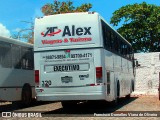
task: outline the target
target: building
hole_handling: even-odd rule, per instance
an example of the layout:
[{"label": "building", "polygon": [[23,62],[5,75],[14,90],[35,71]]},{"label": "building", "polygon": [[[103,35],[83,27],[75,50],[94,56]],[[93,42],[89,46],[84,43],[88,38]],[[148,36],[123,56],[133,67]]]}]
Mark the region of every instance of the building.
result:
[{"label": "building", "polygon": [[140,65],[139,67],[136,67],[135,90],[136,91],[132,94],[137,94],[154,95],[158,95],[158,91],[160,79],[159,76],[160,78],[160,52],[154,52],[150,53],[136,53],[135,55],[135,59],[137,59],[137,60]]}]

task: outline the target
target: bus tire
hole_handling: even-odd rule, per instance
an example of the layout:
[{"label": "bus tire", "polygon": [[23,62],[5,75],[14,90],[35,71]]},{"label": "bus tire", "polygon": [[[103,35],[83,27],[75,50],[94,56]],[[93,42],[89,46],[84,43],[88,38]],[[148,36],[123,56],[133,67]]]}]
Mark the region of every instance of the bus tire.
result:
[{"label": "bus tire", "polygon": [[117,85],[117,100],[120,96],[120,85],[118,80]]},{"label": "bus tire", "polygon": [[125,96],[126,99],[130,99],[131,95],[129,94]]},{"label": "bus tire", "polygon": [[64,109],[69,109],[74,108],[77,104],[77,102],[73,101],[62,101],[61,104]]},{"label": "bus tire", "polygon": [[114,107],[116,107],[118,104],[118,98],[116,98],[116,99],[112,101],[110,105]]},{"label": "bus tire", "polygon": [[134,81],[132,79],[132,91],[134,91]]},{"label": "bus tire", "polygon": [[31,86],[29,84],[25,84],[22,89],[21,102],[22,106],[25,107],[31,106],[30,105],[32,101],[32,93]]}]

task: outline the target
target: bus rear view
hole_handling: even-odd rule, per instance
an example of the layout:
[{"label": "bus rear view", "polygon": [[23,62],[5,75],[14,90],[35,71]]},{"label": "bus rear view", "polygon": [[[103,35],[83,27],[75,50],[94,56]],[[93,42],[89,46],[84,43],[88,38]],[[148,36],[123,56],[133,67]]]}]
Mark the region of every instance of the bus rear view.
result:
[{"label": "bus rear view", "polygon": [[[68,103],[75,103],[76,101],[91,100],[101,100],[112,101],[121,96],[130,94],[131,89],[130,88],[131,84],[129,75],[125,77],[127,72],[122,73],[120,67],[128,65],[129,70],[128,71],[131,76],[133,76],[132,67],[132,62],[127,59],[122,58],[119,54],[117,55],[105,49],[104,40],[104,36],[102,26],[102,18],[96,13],[71,13],[46,16],[42,18],[37,18],[35,21],[35,27],[34,31],[35,35],[34,51],[35,73],[35,78],[37,98],[38,101],[61,101],[63,106],[63,107],[71,105]],[[123,85],[120,80],[124,83],[130,87],[125,86],[124,88],[119,87],[119,85]],[[123,39],[119,34],[114,31],[117,39],[119,38]],[[124,39],[124,44],[129,45]],[[121,47],[124,49],[127,47]],[[116,67],[112,66],[116,64]],[[123,88],[123,91],[119,90]],[[127,68],[124,68],[125,71]]]},{"label": "bus rear view", "polygon": [[80,13],[71,13],[69,14],[63,14],[50,16],[46,16],[35,21],[35,43],[34,47],[35,53],[34,55],[35,59],[35,80],[36,84],[37,100],[44,101],[52,101],[75,100],[99,100],[105,99],[105,95],[103,95],[103,90],[102,86],[104,85],[102,79],[102,75],[101,54],[101,50],[102,44],[99,35],[100,31],[98,25],[99,25],[98,18],[98,14]]}]

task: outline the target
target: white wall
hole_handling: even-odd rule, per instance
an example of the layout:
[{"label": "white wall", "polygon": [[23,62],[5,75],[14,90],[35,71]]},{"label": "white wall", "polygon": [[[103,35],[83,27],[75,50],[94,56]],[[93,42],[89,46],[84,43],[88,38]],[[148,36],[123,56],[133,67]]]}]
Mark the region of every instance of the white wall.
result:
[{"label": "white wall", "polygon": [[136,70],[135,92],[132,94],[139,94],[154,95],[158,95],[159,80],[160,64],[160,52],[155,52],[151,53],[137,53],[133,56],[135,56],[135,59],[137,59],[140,65],[140,67],[137,67]]}]

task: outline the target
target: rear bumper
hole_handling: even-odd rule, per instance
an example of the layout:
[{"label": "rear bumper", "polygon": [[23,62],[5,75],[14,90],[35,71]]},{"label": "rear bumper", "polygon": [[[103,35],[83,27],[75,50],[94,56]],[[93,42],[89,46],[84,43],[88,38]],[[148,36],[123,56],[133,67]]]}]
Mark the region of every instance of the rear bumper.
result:
[{"label": "rear bumper", "polygon": [[71,93],[61,94],[63,93],[59,94],[38,94],[36,97],[38,102],[39,101],[56,101],[71,100],[105,100],[105,94],[102,92],[98,92],[94,93]]},{"label": "rear bumper", "polygon": [[97,86],[93,86],[77,87],[69,87],[53,88],[36,88],[36,93],[37,93],[36,97],[38,101],[55,101],[72,100],[105,100],[106,98],[105,89],[104,85],[101,85]]}]

